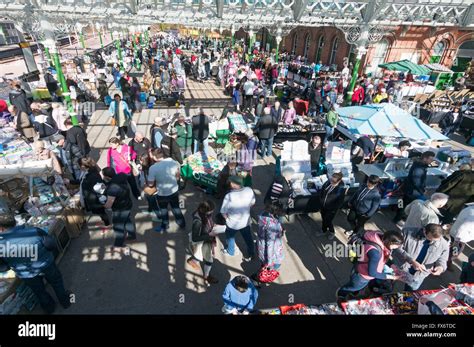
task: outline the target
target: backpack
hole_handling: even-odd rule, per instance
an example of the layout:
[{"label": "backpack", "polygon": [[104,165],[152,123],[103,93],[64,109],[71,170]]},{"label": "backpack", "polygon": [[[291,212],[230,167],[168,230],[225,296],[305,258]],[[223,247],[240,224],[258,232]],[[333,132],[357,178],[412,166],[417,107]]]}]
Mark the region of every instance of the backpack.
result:
[{"label": "backpack", "polygon": [[[348,241],[348,245],[350,245],[354,247],[356,246],[363,247],[364,244],[374,246],[378,251],[382,253],[382,250],[380,246],[376,243],[365,239],[365,233],[362,235],[354,234]],[[368,261],[363,262],[359,261],[359,258],[352,248],[349,252],[349,258],[351,262],[355,265],[366,263],[368,263]]]}]

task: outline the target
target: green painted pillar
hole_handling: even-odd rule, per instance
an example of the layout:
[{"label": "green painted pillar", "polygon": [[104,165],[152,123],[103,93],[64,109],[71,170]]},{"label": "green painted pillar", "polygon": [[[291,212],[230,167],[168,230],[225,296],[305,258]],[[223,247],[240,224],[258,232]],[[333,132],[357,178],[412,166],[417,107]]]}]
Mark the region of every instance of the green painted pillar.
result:
[{"label": "green painted pillar", "polygon": [[275,58],[275,62],[278,63],[279,59],[279,48],[281,40],[281,37],[277,37],[276,40],[276,47]]},{"label": "green painted pillar", "polygon": [[363,48],[358,48],[358,50],[356,60],[354,66],[347,96],[347,101],[351,101],[353,92],[357,79],[362,57],[365,53],[366,51],[365,47],[361,47]]},{"label": "green painted pillar", "polygon": [[45,46],[44,45],[45,53],[46,57],[50,67],[51,66],[53,65],[52,62],[51,53],[50,55],[49,48]]},{"label": "green painted pillar", "polygon": [[120,64],[120,70],[122,71],[124,70],[123,61],[123,57],[122,52],[121,43],[119,39],[116,39],[115,44],[118,54],[118,56]]},{"label": "green painted pillar", "polygon": [[84,36],[82,32],[80,34],[80,39],[82,47],[85,51],[86,48],[85,42],[84,40]]},{"label": "green painted pillar", "polygon": [[145,32],[145,38],[146,44],[148,47],[149,43],[149,37],[148,28]]},{"label": "green painted pillar", "polygon": [[67,106],[68,111],[71,115],[71,118],[73,125],[78,125],[78,121],[77,117],[75,113],[74,107],[72,104],[67,85],[66,80],[62,71],[62,67],[60,61],[59,55],[56,51],[52,55],[55,69],[57,74],[58,79],[60,83],[63,94],[66,93],[65,98],[65,99]]},{"label": "green painted pillar", "polygon": [[103,43],[102,34],[101,30],[98,31],[100,41],[101,47],[102,48],[104,47]]}]

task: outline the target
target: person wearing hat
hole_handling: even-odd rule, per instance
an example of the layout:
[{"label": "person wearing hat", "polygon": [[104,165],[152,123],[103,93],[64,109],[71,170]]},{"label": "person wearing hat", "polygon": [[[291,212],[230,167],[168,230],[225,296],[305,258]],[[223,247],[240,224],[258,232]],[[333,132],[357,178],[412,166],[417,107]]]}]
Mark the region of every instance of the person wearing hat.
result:
[{"label": "person wearing hat", "polygon": [[183,164],[183,161],[180,149],[178,145],[176,140],[178,136],[178,133],[176,128],[172,127],[169,132],[169,135],[165,135],[162,140],[161,143],[161,147],[163,151],[165,158],[171,158],[177,162],[181,165]]},{"label": "person wearing hat", "polygon": [[150,137],[152,148],[156,149],[157,148],[161,148],[161,142],[165,134],[161,127],[165,124],[166,120],[162,117],[158,116],[159,117],[155,117],[154,122],[150,129]]},{"label": "person wearing hat", "polygon": [[233,256],[236,255],[235,246],[235,237],[237,233],[241,233],[247,246],[247,258],[243,258],[247,260],[251,259],[255,253],[255,248],[250,225],[251,223],[250,210],[255,204],[255,196],[253,190],[249,187],[243,187],[243,178],[237,175],[229,176],[230,187],[231,191],[226,194],[223,201],[220,212],[224,217],[226,221],[226,239],[227,247],[221,251],[225,255]]},{"label": "person wearing hat", "polygon": [[[4,200],[0,200],[0,249],[7,250],[0,260],[0,273],[10,269],[14,271],[17,278],[21,279],[36,295],[42,308],[48,315],[54,312],[56,305],[55,301],[47,291],[45,286],[44,279],[50,284],[63,308],[68,308],[71,304],[70,296],[64,286],[62,275],[55,263],[53,251],[55,251],[56,245],[55,240],[45,231],[39,228],[22,225],[17,227],[14,215]],[[12,252],[7,251],[18,247],[31,252],[28,256],[23,257],[19,257]]]},{"label": "person wearing hat", "polygon": [[184,114],[179,114],[177,120],[174,125],[174,127],[177,131],[177,136],[176,141],[180,149],[182,157],[184,158],[192,154],[191,148],[192,140],[192,127],[190,123],[186,123]]},{"label": "person wearing hat", "polygon": [[32,109],[30,107],[30,103],[28,100],[26,93],[21,87],[20,83],[17,81],[12,81],[10,85],[11,89],[9,93],[9,98],[10,104],[15,105],[20,112],[24,112],[29,115],[32,113]]}]

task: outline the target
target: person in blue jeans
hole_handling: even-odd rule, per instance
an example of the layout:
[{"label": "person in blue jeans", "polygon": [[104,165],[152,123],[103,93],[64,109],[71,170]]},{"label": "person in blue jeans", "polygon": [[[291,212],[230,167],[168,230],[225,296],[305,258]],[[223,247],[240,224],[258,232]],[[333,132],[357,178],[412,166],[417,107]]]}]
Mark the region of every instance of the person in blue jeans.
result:
[{"label": "person in blue jeans", "polygon": [[130,198],[130,189],[128,183],[126,174],[116,174],[115,170],[111,167],[107,167],[102,170],[103,179],[106,183],[107,187],[104,193],[107,197],[107,199],[104,208],[112,210],[112,221],[115,238],[114,247],[118,248],[117,251],[123,251],[125,240],[133,241],[136,240],[136,230],[134,221],[132,219],[131,212],[133,204]]},{"label": "person in blue jeans", "polygon": [[227,285],[222,295],[224,303],[222,310],[224,314],[248,314],[254,310],[258,297],[258,291],[251,281],[248,277],[239,275],[233,278]]},{"label": "person in blue jeans", "polygon": [[387,274],[384,270],[386,262],[388,261],[393,250],[398,249],[403,243],[403,234],[399,231],[388,231],[385,233],[378,231],[367,231],[361,238],[361,252],[352,270],[350,279],[348,283],[338,289],[337,296],[341,298],[347,298],[347,295],[357,292],[363,289],[373,280],[395,280],[399,278],[391,274]]},{"label": "person in blue jeans", "polygon": [[255,253],[255,248],[250,225],[251,221],[250,210],[255,204],[255,196],[253,190],[249,187],[243,187],[243,179],[239,176],[231,176],[229,179],[229,183],[231,191],[226,194],[220,211],[226,221],[226,236],[227,248],[222,250],[223,254],[231,256],[236,255],[235,248],[235,237],[237,233],[241,233],[247,246],[247,257],[245,260],[251,259]]},{"label": "person in blue jeans", "polygon": [[263,112],[263,116],[258,120],[255,126],[255,130],[258,134],[260,141],[260,154],[263,158],[272,155],[272,148],[274,136],[276,135],[278,128],[278,121],[275,116],[271,116],[271,108],[266,107]]},{"label": "person in blue jeans", "polygon": [[151,151],[151,157],[155,163],[150,168],[148,173],[147,182],[148,187],[152,188],[156,188],[156,195],[155,195],[159,209],[156,213],[161,219],[161,226],[155,228],[155,232],[164,232],[168,230],[169,226],[168,205],[170,205],[172,212],[175,217],[176,222],[180,228],[184,229],[186,224],[180,207],[179,194],[179,185],[178,183],[181,178],[180,173],[180,168],[179,163],[170,158],[164,158],[164,154],[162,149],[155,149]]},{"label": "person in blue jeans", "polygon": [[56,247],[56,240],[45,231],[35,227],[16,226],[14,215],[9,209],[6,204],[1,204],[0,209],[0,248],[7,249],[12,246],[20,246],[25,250],[31,249],[31,255],[26,257],[10,256],[3,256],[0,260],[0,273],[12,269],[15,273],[17,278],[21,279],[36,295],[42,308],[46,313],[51,314],[54,312],[56,305],[55,301],[47,291],[45,286],[44,279],[50,284],[63,308],[67,308],[71,306],[70,295],[65,289],[63,279],[61,274],[55,263],[53,251]]}]

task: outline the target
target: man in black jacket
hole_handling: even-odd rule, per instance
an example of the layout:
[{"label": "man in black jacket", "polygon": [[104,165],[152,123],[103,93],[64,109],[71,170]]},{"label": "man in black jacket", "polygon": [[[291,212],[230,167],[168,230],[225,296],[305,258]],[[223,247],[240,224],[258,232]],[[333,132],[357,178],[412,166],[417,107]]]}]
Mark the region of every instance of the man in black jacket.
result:
[{"label": "man in black jacket", "polygon": [[310,155],[311,169],[311,173],[313,177],[318,176],[320,169],[319,171],[319,166],[321,158],[323,147],[321,137],[318,135],[313,135],[310,142],[308,144],[308,151]]},{"label": "man in black jacket", "polygon": [[165,135],[161,142],[161,146],[165,158],[171,158],[176,161],[182,166],[183,162],[181,152],[176,140],[177,136],[177,131],[174,127],[170,129],[169,135]]},{"label": "man in black jacket", "polygon": [[279,101],[276,101],[274,105],[271,109],[271,114],[278,122],[281,120],[282,120],[284,110],[283,109]]},{"label": "man in black jacket", "polygon": [[136,160],[137,163],[139,163],[141,157],[148,154],[152,147],[150,140],[146,138],[142,132],[138,131],[135,134],[134,138],[129,142],[129,146],[135,151],[137,155]]},{"label": "man in black jacket", "polygon": [[365,224],[377,211],[380,205],[381,199],[380,193],[377,187],[380,182],[380,178],[375,175],[370,175],[367,184],[362,185],[354,195],[350,198],[349,205],[350,211],[347,219],[352,228],[352,231],[346,231],[346,234],[350,234],[355,233],[359,234],[363,233]]},{"label": "man in black jacket", "polygon": [[50,70],[46,70],[44,77],[45,83],[49,92],[51,96],[53,101],[57,101],[58,97],[57,96],[58,84],[56,80],[51,73],[51,71]]},{"label": "man in black jacket", "polygon": [[203,146],[203,152],[208,156],[208,147],[209,125],[209,119],[207,115],[205,115],[204,110],[200,108],[200,113],[192,117],[192,129],[194,145],[194,149],[193,153],[199,152],[199,146],[202,142]]},{"label": "man in black jacket", "polygon": [[413,201],[419,199],[426,200],[425,194],[426,186],[427,169],[434,159],[435,153],[431,151],[425,151],[422,155],[420,160],[415,160],[412,165],[410,169],[407,177],[404,182],[404,187],[403,208],[398,209],[393,221],[395,223],[397,223],[403,219],[404,215],[403,211],[405,207]]},{"label": "man in black jacket", "polygon": [[67,118],[64,123],[67,129],[66,134],[66,142],[71,143],[69,144],[75,145],[79,148],[82,156],[87,156],[91,149],[87,139],[87,135],[85,131],[82,127],[78,126],[73,126],[71,118]]},{"label": "man in black jacket", "polygon": [[405,194],[409,201],[407,203],[420,198],[424,196],[426,188],[426,183],[427,171],[429,166],[433,161],[436,153],[429,151],[423,153],[420,160],[413,163],[409,171],[408,176],[405,183]]},{"label": "man in black jacket", "polygon": [[275,204],[280,206],[285,213],[287,213],[289,209],[293,207],[292,204],[292,200],[293,190],[291,186],[291,180],[294,175],[294,170],[290,167],[286,167],[282,169],[281,176],[276,176],[272,184],[269,188],[265,196],[264,201],[265,204]]},{"label": "man in black jacket", "polygon": [[259,119],[255,127],[255,129],[258,134],[260,141],[260,154],[262,158],[272,155],[272,150],[273,140],[276,133],[278,129],[278,120],[273,117],[270,113],[271,112],[270,108],[265,108],[263,117]]},{"label": "man in black jacket", "polygon": [[120,251],[120,248],[124,247],[125,240],[136,240],[136,230],[135,225],[131,218],[131,210],[133,206],[130,196],[130,188],[125,174],[117,174],[113,168],[107,167],[102,170],[102,174],[104,181],[108,184],[104,194],[108,197],[104,207],[104,209],[112,209],[112,221],[115,238],[114,247],[119,248],[116,250]]},{"label": "man in black jacket", "polygon": [[335,236],[335,231],[333,221],[337,212],[342,206],[344,202],[345,192],[342,181],[343,175],[339,172],[335,172],[331,177],[331,179],[325,182],[322,187],[320,195],[320,204],[321,208],[320,211],[322,219],[322,233],[329,233],[328,237],[330,241],[333,240]]},{"label": "man in black jacket", "polygon": [[9,93],[9,100],[12,105],[16,106],[16,108],[22,112],[24,112],[29,115],[33,112],[32,111],[30,107],[30,103],[28,100],[26,93],[21,87],[19,82],[13,82],[10,84],[11,90]]}]

